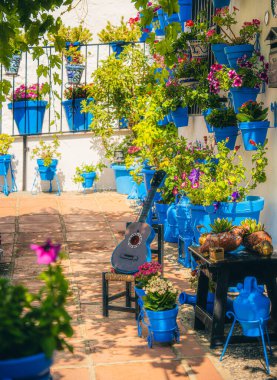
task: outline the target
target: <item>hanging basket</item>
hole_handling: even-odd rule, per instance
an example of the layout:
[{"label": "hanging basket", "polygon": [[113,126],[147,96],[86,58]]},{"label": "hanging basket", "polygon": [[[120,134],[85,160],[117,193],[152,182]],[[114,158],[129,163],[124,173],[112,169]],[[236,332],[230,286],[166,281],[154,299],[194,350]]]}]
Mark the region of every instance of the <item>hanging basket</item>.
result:
[{"label": "hanging basket", "polygon": [[238,88],[232,87],[230,90],[231,98],[235,113],[239,113],[239,108],[246,102],[251,100],[252,101],[256,101],[256,99],[261,89],[242,87]]},{"label": "hanging basket", "polygon": [[10,64],[11,65],[7,68],[6,69],[6,75],[14,76],[18,75],[18,73],[22,56],[20,55],[22,54],[14,54],[11,59]]},{"label": "hanging basket", "polygon": [[246,58],[251,58],[253,54],[254,50],[254,46],[250,44],[244,44],[242,45],[226,46],[224,49],[226,55],[229,63],[229,67],[236,70],[238,69],[237,60],[242,57],[246,56]]},{"label": "hanging basket", "polygon": [[211,44],[211,49],[214,55],[215,59],[219,64],[226,65],[227,65],[228,67],[229,63],[224,49],[229,45],[222,43],[218,44]]},{"label": "hanging basket", "polygon": [[266,121],[250,122],[243,122],[239,123],[239,129],[241,130],[243,142],[245,150],[249,151],[258,150],[257,145],[262,144],[260,145],[264,145],[266,138],[267,132],[270,125],[269,121],[265,120]]},{"label": "hanging basket", "polygon": [[72,85],[76,84],[74,85],[80,84],[80,83],[84,69],[85,69],[85,65],[72,65],[68,64],[65,66],[67,73],[68,83]]},{"label": "hanging basket", "polygon": [[194,59],[196,58],[200,59],[204,59],[208,57],[208,44],[201,42],[203,41],[195,40],[190,40],[192,41],[188,41],[191,53],[191,57]]}]

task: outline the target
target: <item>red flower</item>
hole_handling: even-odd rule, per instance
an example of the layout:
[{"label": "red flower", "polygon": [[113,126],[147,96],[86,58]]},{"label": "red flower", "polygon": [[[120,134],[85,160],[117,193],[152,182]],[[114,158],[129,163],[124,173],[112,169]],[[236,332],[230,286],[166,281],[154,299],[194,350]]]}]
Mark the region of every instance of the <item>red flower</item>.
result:
[{"label": "red flower", "polygon": [[192,20],[188,20],[188,22],[187,20],[185,26],[188,27],[193,27],[194,26],[194,22]]},{"label": "red flower", "polygon": [[250,139],[249,141],[252,146],[257,146],[257,144],[254,140]]},{"label": "red flower", "polygon": [[233,10],[235,11],[239,11],[239,9],[237,7],[233,6]]},{"label": "red flower", "polygon": [[236,146],[235,147],[235,151],[238,151],[240,149],[240,145]]},{"label": "red flower", "polygon": [[229,137],[226,137],[225,141],[227,142],[225,143],[229,142]]},{"label": "red flower", "polygon": [[134,146],[130,146],[128,149],[128,154],[134,154],[140,151],[141,149],[140,147]]}]

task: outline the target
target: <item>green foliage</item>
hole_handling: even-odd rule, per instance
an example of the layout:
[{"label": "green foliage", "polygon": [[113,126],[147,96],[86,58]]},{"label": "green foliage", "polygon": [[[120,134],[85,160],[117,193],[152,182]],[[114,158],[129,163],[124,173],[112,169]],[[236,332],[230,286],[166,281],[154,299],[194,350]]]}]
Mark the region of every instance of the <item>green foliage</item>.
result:
[{"label": "green foliage", "polygon": [[63,41],[63,46],[65,42],[68,42],[73,43],[78,42],[81,44],[85,44],[89,43],[92,39],[92,33],[88,30],[90,29],[85,28],[82,23],[79,26],[75,27],[66,26],[62,24],[61,24],[59,29],[58,29],[57,33],[53,34],[50,34],[49,37],[50,41],[56,43],[58,39],[58,41]]},{"label": "green foliage", "polygon": [[84,182],[84,177],[81,175],[84,173],[89,173],[93,172],[97,173],[96,178],[95,176],[95,181],[99,179],[99,177],[98,172],[102,172],[102,170],[107,166],[102,163],[99,163],[95,165],[86,164],[82,164],[80,167],[76,167],[75,172],[75,174],[73,178],[73,182],[76,183],[80,183]]},{"label": "green foliage", "polygon": [[89,97],[89,95],[91,92],[91,87],[94,85],[92,84],[83,85],[79,84],[81,85],[74,85],[69,87],[64,90],[64,98],[68,100],[73,99],[77,99],[81,98],[85,99]]},{"label": "green foliage", "polygon": [[7,134],[0,134],[0,155],[4,155],[8,154],[8,152],[11,146],[15,139],[11,136]]},{"label": "green foliage", "polygon": [[130,25],[124,21],[124,17],[122,17],[120,22],[120,26],[113,26],[109,20],[105,28],[98,33],[98,35],[100,42],[105,43],[120,41],[129,42],[134,42],[138,41],[139,37],[140,37],[141,33],[139,26],[135,23]]},{"label": "green foliage", "polygon": [[70,322],[71,318],[65,308],[66,301],[69,294],[68,286],[68,282],[63,276],[61,267],[58,265],[53,266],[49,265],[47,270],[41,273],[39,277],[42,282],[42,285],[37,293],[31,293],[23,286],[10,284],[8,280],[4,278],[0,279],[0,317],[1,321],[0,328],[0,360],[15,359],[44,352],[47,357],[51,358],[55,350],[63,350],[67,348],[72,352],[72,347],[66,342],[65,338],[73,336],[73,332]]},{"label": "green foliage", "polygon": [[145,288],[146,296],[143,297],[144,305],[146,309],[154,311],[160,311],[173,309],[176,304],[178,290],[174,288],[173,284],[167,280],[156,276],[153,276],[148,282]]},{"label": "green foliage", "polygon": [[221,218],[223,219],[217,218],[214,222],[214,223],[210,225],[212,233],[217,234],[224,232],[226,232],[230,231],[233,227],[232,222],[227,219],[229,218]]},{"label": "green foliage", "polygon": [[241,122],[250,122],[263,121],[267,119],[268,112],[268,108],[263,109],[263,102],[259,103],[252,101],[248,101],[242,105],[239,109],[239,113],[237,115],[237,119]]},{"label": "green foliage", "polygon": [[265,229],[264,224],[258,223],[255,219],[251,219],[250,218],[246,219],[241,222],[241,226],[245,229],[247,235],[250,234],[261,231],[264,231]]},{"label": "green foliage", "polygon": [[85,58],[81,51],[77,49],[79,48],[78,47],[70,46],[65,52],[65,57],[68,65],[80,65],[84,63],[85,62]]},{"label": "green foliage", "polygon": [[58,138],[55,134],[53,137],[53,141],[49,143],[46,143],[42,138],[39,142],[38,146],[33,149],[32,152],[31,157],[32,159],[36,158],[45,160],[44,161],[44,165],[46,166],[50,166],[52,161],[52,159],[56,159],[61,157],[61,155],[58,151],[58,149],[60,145]]},{"label": "green foliage", "polygon": [[231,108],[227,108],[213,109],[211,113],[208,115],[206,117],[207,122],[213,127],[217,128],[221,128],[233,126],[237,126],[237,121],[236,114],[234,111],[233,107],[229,107]]}]

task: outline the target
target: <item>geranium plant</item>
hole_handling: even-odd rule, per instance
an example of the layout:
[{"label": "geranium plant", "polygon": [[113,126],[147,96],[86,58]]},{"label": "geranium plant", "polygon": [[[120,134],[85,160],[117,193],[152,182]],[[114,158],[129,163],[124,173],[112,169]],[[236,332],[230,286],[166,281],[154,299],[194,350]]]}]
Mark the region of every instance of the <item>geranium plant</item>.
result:
[{"label": "geranium plant", "polygon": [[84,177],[81,175],[84,173],[88,173],[95,172],[96,174],[95,180],[98,180],[99,176],[98,172],[102,172],[102,170],[107,166],[102,163],[99,163],[95,165],[89,164],[83,164],[80,166],[76,167],[75,172],[75,174],[73,178],[73,182],[76,183],[80,183],[84,182]]},{"label": "geranium plant", "polygon": [[241,122],[250,122],[263,121],[267,119],[268,112],[268,108],[263,109],[263,104],[261,101],[260,103],[252,101],[248,101],[242,105],[239,109],[239,113],[236,115],[238,120]]},{"label": "geranium plant", "polygon": [[237,121],[236,114],[234,111],[233,107],[229,108],[227,108],[213,109],[210,114],[206,116],[206,120],[212,127],[217,128],[221,128],[233,126],[237,126]]},{"label": "geranium plant", "polygon": [[20,101],[24,100],[28,101],[37,100],[42,100],[47,91],[44,91],[44,84],[35,84],[27,86],[23,84],[21,85],[15,89],[13,96],[13,101]]},{"label": "geranium plant", "polygon": [[68,49],[69,50],[66,50],[65,56],[67,64],[72,65],[80,65],[84,63],[85,62],[85,58],[81,51],[76,46],[70,45]]},{"label": "geranium plant", "polygon": [[10,149],[13,142],[14,142],[15,138],[7,134],[0,134],[0,155],[4,155],[8,154],[9,149]]},{"label": "geranium plant", "polygon": [[119,41],[128,42],[137,42],[141,34],[140,28],[136,22],[134,23],[127,23],[125,22],[123,17],[122,16],[119,26],[115,26],[110,23],[109,20],[105,28],[98,33],[98,35],[100,42],[105,43],[115,42]]},{"label": "geranium plant", "polygon": [[136,287],[144,290],[149,281],[152,277],[157,276],[155,277],[161,276],[162,272],[162,266],[158,262],[152,261],[154,262],[145,263],[138,268],[140,270],[134,275],[135,281],[135,285]]},{"label": "geranium plant", "polygon": [[35,159],[33,158],[43,159],[44,163],[44,166],[50,166],[52,162],[53,159],[56,159],[61,157],[61,155],[58,151],[58,149],[60,145],[60,143],[56,135],[55,135],[52,142],[48,143],[41,139],[38,144],[32,151],[31,159]]},{"label": "geranium plant", "polygon": [[77,85],[71,86],[65,89],[64,92],[64,98],[68,100],[73,99],[77,99],[81,98],[85,99],[88,98],[90,93],[91,93],[93,84],[91,83],[92,84],[82,85]]},{"label": "geranium plant", "polygon": [[72,352],[72,348],[66,340],[66,337],[70,337],[74,334],[70,322],[71,318],[65,308],[69,292],[69,286],[68,281],[64,278],[58,257],[60,250],[60,244],[52,244],[49,239],[45,244],[41,246],[32,244],[31,248],[36,252],[38,264],[47,265],[47,269],[40,273],[39,278],[42,284],[36,293],[30,291],[24,286],[11,284],[9,280],[4,278],[0,278],[0,317],[1,321],[0,328],[0,360],[14,359],[44,353],[47,357],[51,358],[55,350],[61,350],[68,349]]},{"label": "geranium plant", "polygon": [[146,294],[143,298],[144,305],[147,310],[158,311],[170,310],[175,307],[177,298],[178,290],[173,286],[172,282],[157,276],[155,276],[150,279],[145,288],[145,292]]}]

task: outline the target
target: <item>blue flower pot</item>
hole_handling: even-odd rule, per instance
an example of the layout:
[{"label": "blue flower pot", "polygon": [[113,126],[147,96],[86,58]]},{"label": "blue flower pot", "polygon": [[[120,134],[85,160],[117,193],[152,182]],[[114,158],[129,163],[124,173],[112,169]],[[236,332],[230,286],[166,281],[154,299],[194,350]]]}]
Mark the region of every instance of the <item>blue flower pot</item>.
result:
[{"label": "blue flower pot", "polygon": [[[195,241],[198,245],[199,243],[199,239],[201,234],[206,232],[210,232],[211,230],[211,226],[210,228],[211,221],[209,213],[207,212],[205,207],[201,205],[197,205],[191,204],[191,220],[194,236]],[[199,226],[204,226],[201,230]]]},{"label": "blue flower pot", "polygon": [[230,5],[230,0],[213,0],[214,9],[215,8],[222,8]]},{"label": "blue flower pot", "polygon": [[134,182],[130,174],[131,168],[127,169],[125,165],[122,165],[112,164],[111,167],[114,171],[116,185],[116,189],[119,194],[128,194],[132,191]]},{"label": "blue flower pot", "polygon": [[19,101],[12,103],[8,103],[8,109],[13,110],[13,116],[19,131],[19,135],[34,134],[39,134],[42,132],[42,128],[46,107],[48,103],[47,101],[44,101]]},{"label": "blue flower pot", "polygon": [[62,104],[64,108],[68,125],[70,131],[79,131],[88,130],[91,123],[93,119],[93,115],[90,113],[81,113],[82,107],[81,102],[85,100],[89,103],[93,101],[93,98],[84,99],[82,98],[79,98],[75,99],[71,99],[63,101]]},{"label": "blue flower pot", "polygon": [[85,173],[82,173],[81,175],[84,179],[84,181],[82,183],[83,188],[85,189],[92,188],[94,181],[96,177],[96,172],[89,172]]},{"label": "blue flower pot", "polygon": [[0,378],[3,379],[23,380],[30,379],[38,379],[45,380],[49,379],[50,374],[49,370],[53,362],[52,358],[48,359],[43,353],[39,354],[22,358],[9,360],[0,360]]},{"label": "blue flower pot", "polygon": [[177,320],[176,322],[178,311],[178,306],[176,305],[174,309],[162,311],[151,311],[146,309],[146,313],[150,324],[150,328],[154,335],[154,340],[158,342],[171,342],[175,337],[175,333],[177,326]]},{"label": "blue flower pot", "polygon": [[167,115],[167,116],[168,123],[172,123],[171,122],[173,123],[173,120],[172,114],[170,111]]},{"label": "blue flower pot", "polygon": [[245,88],[247,87],[235,88],[235,87],[230,89],[231,96],[232,98],[232,102],[234,109],[234,110],[237,114],[239,112],[239,108],[246,102],[250,100],[255,102],[260,91],[259,89],[253,88]]},{"label": "blue flower pot", "polygon": [[167,25],[171,24],[175,22],[175,23],[179,23],[180,21],[179,22],[179,17],[178,13],[173,13],[171,16],[167,16],[169,15],[165,13],[164,15],[165,17],[165,21],[166,25]]},{"label": "blue flower pot", "polygon": [[238,136],[238,127],[236,126],[227,126],[229,127],[218,128],[214,128],[214,131],[217,144],[219,142],[226,141],[227,138],[229,138],[228,142],[226,143],[226,147],[230,149],[230,150],[234,150],[237,136]]},{"label": "blue flower pot", "polygon": [[172,115],[173,121],[175,125],[177,128],[182,127],[188,126],[188,107],[179,107],[174,111],[172,111]]},{"label": "blue flower pot", "polygon": [[166,219],[167,219],[167,212],[170,206],[171,205],[167,204],[159,203],[155,202],[155,208],[157,215],[158,220],[158,224],[164,224]]},{"label": "blue flower pot", "polygon": [[219,64],[226,65],[228,66],[229,64],[227,57],[225,53],[224,48],[228,46],[227,44],[222,43],[220,44],[211,44],[211,49],[214,55],[215,59]]},{"label": "blue flower pot", "polygon": [[124,117],[120,119],[119,122],[119,129],[127,129],[128,127],[128,119]]},{"label": "blue flower pot", "polygon": [[176,206],[177,226],[178,224],[179,235],[184,239],[191,239],[193,238],[193,234],[191,218],[191,205],[189,200],[187,197],[183,196],[179,201]]},{"label": "blue flower pot", "polygon": [[66,66],[65,64],[66,72],[67,72],[68,84],[75,85],[76,85],[80,84],[83,72],[85,68],[85,65],[79,64],[67,64]]},{"label": "blue flower pot", "polygon": [[164,11],[161,9],[160,8],[157,12],[158,20],[160,25],[160,29],[164,30],[166,26],[166,22],[165,15]]},{"label": "blue flower pot", "polygon": [[179,232],[177,218],[177,207],[175,202],[169,206],[169,207],[167,211],[167,218],[165,222],[164,229],[164,241],[167,242],[174,243],[178,243]]},{"label": "blue flower pot", "polygon": [[[190,295],[185,292],[181,292],[179,296],[179,302],[181,305],[186,304],[193,305],[191,306],[195,307],[197,300],[197,295]],[[214,306],[215,295],[214,293],[208,292],[207,299],[207,305],[206,310],[211,314],[213,314],[213,310]]]},{"label": "blue flower pot", "polygon": [[161,120],[160,120],[157,122],[158,126],[165,126],[169,123],[168,122],[167,116],[163,116],[165,117]]},{"label": "blue flower pot", "polygon": [[20,63],[22,58],[21,54],[13,54],[11,59],[9,67],[6,68],[5,74],[8,75],[14,76],[18,75],[19,67],[20,67]]},{"label": "blue flower pot", "polygon": [[179,12],[178,14],[180,22],[184,23],[185,22],[192,19],[192,0],[178,0],[179,8]]},{"label": "blue flower pot", "polygon": [[229,67],[233,68],[234,70],[238,69],[237,60],[239,58],[243,58],[241,57],[246,56],[248,58],[252,57],[254,50],[254,46],[250,44],[243,44],[245,45],[226,46],[224,49],[226,55],[229,63]]},{"label": "blue flower pot", "polygon": [[240,284],[236,285],[240,291],[240,294],[236,298],[233,303],[234,312],[242,327],[243,335],[252,337],[256,337],[260,336],[259,326],[250,322],[258,321],[262,318],[265,324],[267,319],[269,319],[270,311],[270,302],[269,298],[263,295],[263,289],[257,285],[257,281],[255,277],[249,276],[244,279],[244,285]]},{"label": "blue flower pot", "polygon": [[214,223],[215,219],[219,217],[220,218],[227,218],[232,221],[233,225],[239,225],[244,219],[248,218],[255,219],[258,223],[260,214],[264,207],[264,198],[257,196],[247,196],[245,200],[240,202],[220,202],[219,207],[217,211],[215,211],[213,206],[204,207],[209,214],[210,223]]},{"label": "blue flower pot", "polygon": [[[144,181],[147,193],[151,188],[151,181],[154,175],[155,171],[155,170],[143,168],[141,172],[142,173],[144,177]],[[161,195],[157,191],[154,197],[154,201],[157,201],[161,200]],[[161,188],[163,186],[163,182],[159,187]]]},{"label": "blue flower pot", "polygon": [[206,117],[206,116],[210,115],[213,109],[211,108],[208,109],[203,111],[202,110],[202,114],[204,117],[205,122],[208,132],[209,133],[213,133],[214,131],[211,125],[207,122]]},{"label": "blue flower pot", "polygon": [[0,176],[6,176],[7,172],[8,173],[12,158],[12,155],[7,154],[5,155],[0,155]]},{"label": "blue flower pot", "polygon": [[134,287],[134,288],[136,295],[140,298],[144,297],[146,295],[145,290],[142,289],[135,286]]},{"label": "blue flower pot", "polygon": [[44,160],[42,159],[37,159],[38,168],[41,180],[45,180],[52,181],[54,178],[56,173],[58,162],[58,160],[57,159],[53,159],[51,164],[49,165],[51,166],[45,166],[44,164]]},{"label": "blue flower pot", "polygon": [[264,145],[266,138],[267,132],[270,125],[269,121],[265,120],[267,121],[251,122],[243,122],[239,123],[239,129],[241,130],[244,147],[247,151],[257,150],[257,146],[251,144],[250,141],[252,140],[257,144],[259,144]]},{"label": "blue flower pot", "polygon": [[119,57],[124,48],[124,45],[126,45],[126,42],[122,41],[114,41],[116,42],[111,42],[110,45],[112,48],[113,53],[115,53],[116,58],[120,58]]}]

